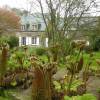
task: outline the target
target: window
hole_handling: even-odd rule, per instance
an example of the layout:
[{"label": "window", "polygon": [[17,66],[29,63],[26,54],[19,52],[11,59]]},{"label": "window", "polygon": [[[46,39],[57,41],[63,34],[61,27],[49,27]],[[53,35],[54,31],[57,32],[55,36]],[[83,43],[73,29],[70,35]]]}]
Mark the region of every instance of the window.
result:
[{"label": "window", "polygon": [[26,24],[26,30],[29,30],[30,24]]},{"label": "window", "polygon": [[37,29],[37,25],[31,25],[33,26],[33,30],[36,31]]},{"label": "window", "polygon": [[22,45],[26,45],[26,37],[22,37]]},{"label": "window", "polygon": [[21,31],[24,31],[25,29],[25,25],[21,25]]},{"label": "window", "polygon": [[42,29],[41,28],[41,24],[38,24],[38,30]]},{"label": "window", "polygon": [[37,37],[32,37],[32,44],[37,44]]}]

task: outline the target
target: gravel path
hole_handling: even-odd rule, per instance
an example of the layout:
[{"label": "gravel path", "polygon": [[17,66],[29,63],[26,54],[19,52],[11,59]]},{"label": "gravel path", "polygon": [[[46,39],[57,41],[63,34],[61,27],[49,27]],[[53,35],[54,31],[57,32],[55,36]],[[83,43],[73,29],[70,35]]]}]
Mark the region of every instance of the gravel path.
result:
[{"label": "gravel path", "polygon": [[90,78],[88,82],[87,88],[87,92],[92,93],[96,96],[98,95],[98,90],[97,92],[98,88],[100,91],[100,77],[93,76],[91,77]]}]

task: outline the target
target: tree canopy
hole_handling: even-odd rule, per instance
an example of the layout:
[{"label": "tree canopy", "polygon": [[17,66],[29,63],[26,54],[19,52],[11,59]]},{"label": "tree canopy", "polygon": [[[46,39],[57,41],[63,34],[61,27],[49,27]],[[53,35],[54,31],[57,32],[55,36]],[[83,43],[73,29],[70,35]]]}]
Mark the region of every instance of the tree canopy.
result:
[{"label": "tree canopy", "polygon": [[4,8],[0,8],[0,35],[4,34],[13,33],[17,31],[20,27],[20,18],[12,11]]}]

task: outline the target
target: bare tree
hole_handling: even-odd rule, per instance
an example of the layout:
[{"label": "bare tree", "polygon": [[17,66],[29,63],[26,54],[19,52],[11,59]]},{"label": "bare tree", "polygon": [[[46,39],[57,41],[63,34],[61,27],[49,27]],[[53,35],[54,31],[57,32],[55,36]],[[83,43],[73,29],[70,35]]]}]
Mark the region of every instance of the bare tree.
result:
[{"label": "bare tree", "polygon": [[85,17],[89,17],[89,14],[88,14],[91,9],[96,6],[96,0],[36,0],[32,0],[31,5],[31,9],[32,7],[36,9],[37,8],[38,8],[37,10],[41,12],[42,16],[43,19],[46,27],[46,31],[49,42],[48,40],[49,46],[53,45],[51,46],[53,46],[57,44],[59,44],[60,45],[62,50],[63,50],[63,53],[61,53],[64,57],[64,55],[66,56],[70,50],[70,44],[69,40],[70,41],[74,38],[77,33],[81,33],[81,30],[83,33],[82,26],[83,22],[84,24],[84,29],[87,28],[86,23],[89,26],[88,24],[91,24],[88,20],[84,21],[82,20],[84,16]]},{"label": "bare tree", "polygon": [[[44,0],[44,2],[41,0],[37,0],[38,3],[40,7],[44,22],[45,22],[46,28],[48,34],[48,38],[52,40],[53,44],[55,44],[56,40],[57,37],[57,40],[61,39],[61,37],[63,38],[64,36],[65,38],[66,32],[68,36],[69,31],[75,28],[76,31],[79,27],[79,23],[82,17],[85,16],[86,16],[86,14],[95,4],[95,0]],[[45,16],[44,8],[45,9],[47,9],[48,16]],[[48,24],[49,22],[51,26],[51,31],[49,28],[50,26]],[[45,2],[45,8],[44,6],[43,2],[44,4]]]}]

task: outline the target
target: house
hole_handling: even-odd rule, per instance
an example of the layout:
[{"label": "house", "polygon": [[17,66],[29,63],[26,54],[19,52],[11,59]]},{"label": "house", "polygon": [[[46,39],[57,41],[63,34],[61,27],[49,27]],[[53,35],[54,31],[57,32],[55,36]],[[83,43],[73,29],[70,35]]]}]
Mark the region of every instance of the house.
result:
[{"label": "house", "polygon": [[45,28],[45,24],[41,14],[38,13],[38,14],[31,15],[25,14],[22,16],[21,17],[21,29],[18,33],[17,31],[17,35],[19,38],[19,46],[27,45],[30,46],[43,46],[43,45],[47,47],[48,47],[48,38],[46,37]]},{"label": "house", "polygon": [[[27,45],[30,46],[36,46],[41,47],[39,46],[44,46],[48,47],[48,38],[45,31],[46,28],[45,23],[44,21],[41,13],[34,13],[34,15],[32,14],[27,14],[27,13],[21,16],[21,29],[18,33],[17,31],[17,35],[19,38],[19,46]],[[78,33],[74,38],[74,40],[87,40],[85,36],[85,38],[83,37],[83,33],[81,32],[87,33],[86,32],[87,30],[91,28],[92,31],[96,23],[97,19],[96,17],[83,17],[80,21],[80,27],[76,28],[77,26],[77,21],[73,22],[73,24],[70,29],[72,29],[68,32],[70,33],[74,32],[73,33],[77,32]],[[82,29],[82,32],[81,31]]]}]

